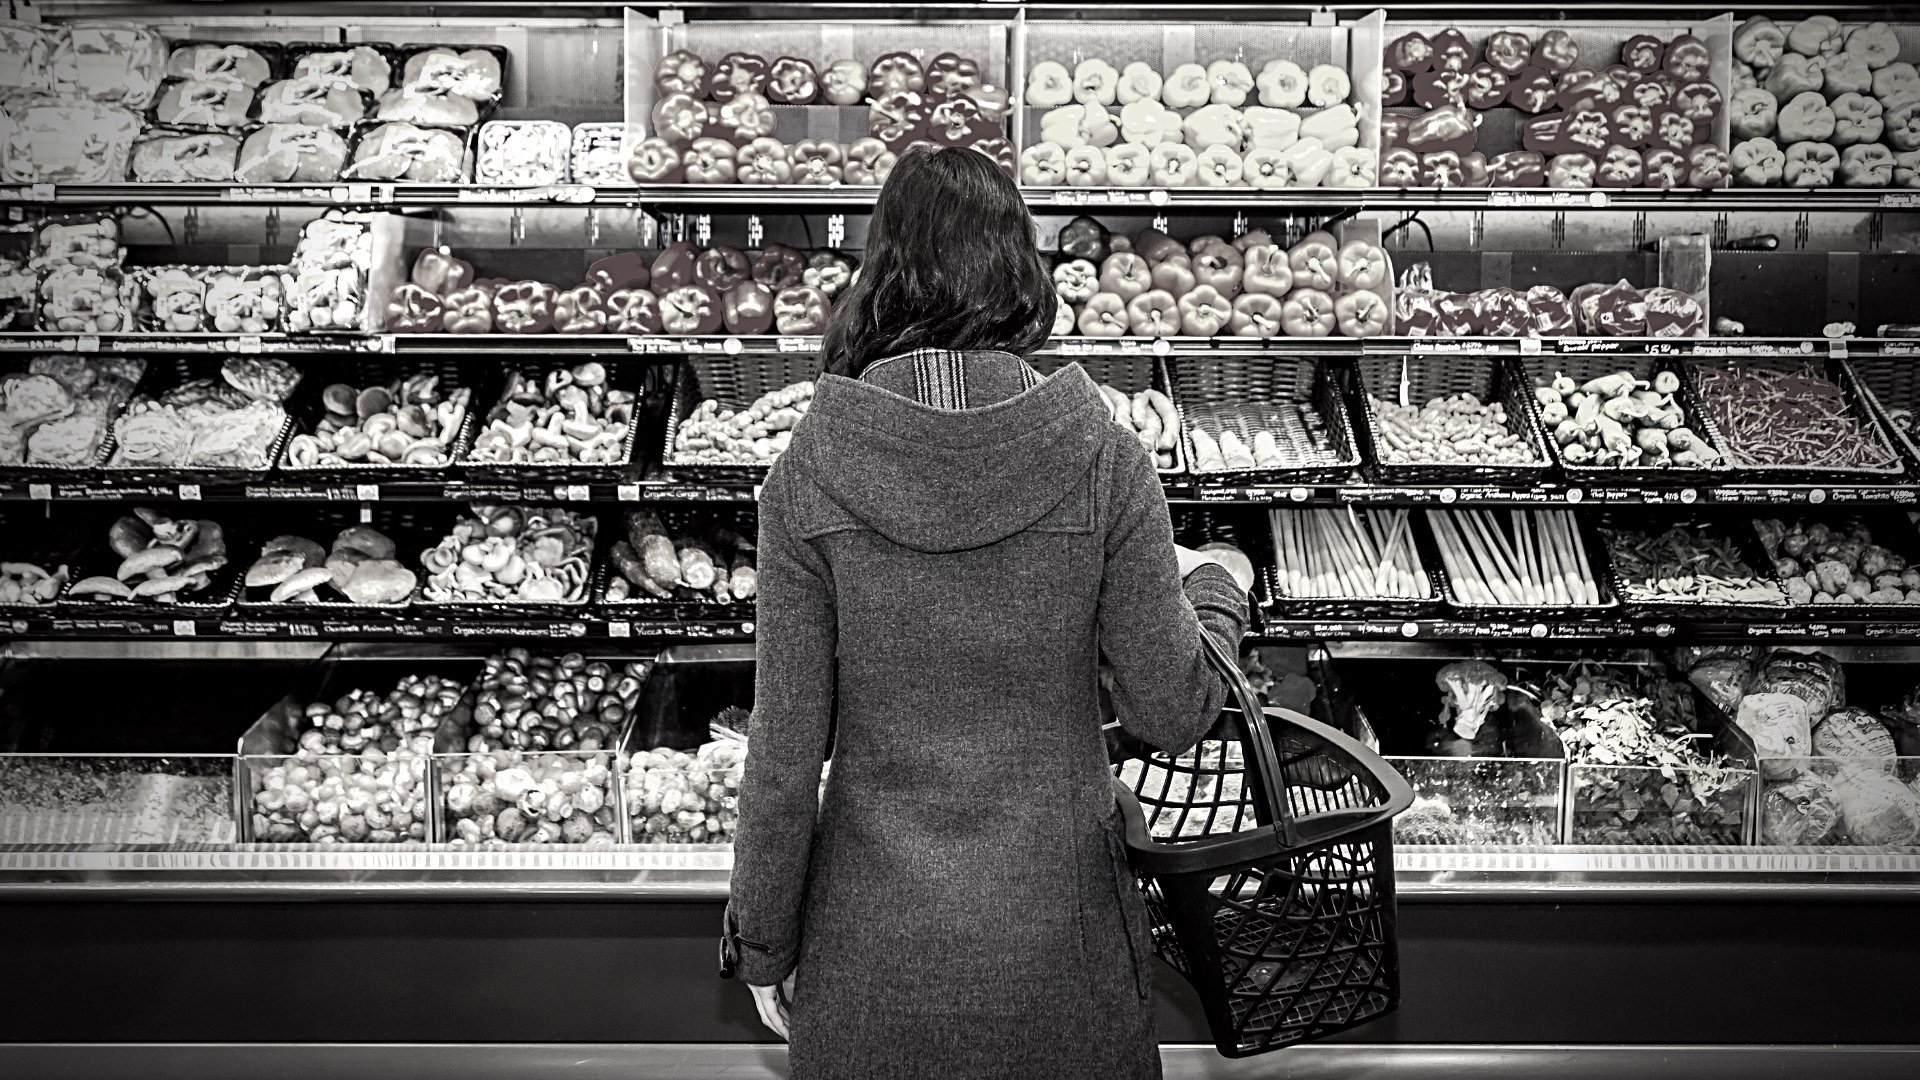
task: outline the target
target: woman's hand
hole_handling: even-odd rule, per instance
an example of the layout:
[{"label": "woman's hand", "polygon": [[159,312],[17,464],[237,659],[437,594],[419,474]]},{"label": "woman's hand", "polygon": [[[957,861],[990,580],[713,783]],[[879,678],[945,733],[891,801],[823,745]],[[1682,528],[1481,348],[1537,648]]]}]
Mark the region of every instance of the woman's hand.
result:
[{"label": "woman's hand", "polygon": [[790,1040],[788,1011],[792,998],[795,975],[791,973],[781,984],[773,986],[749,985],[762,1022],[784,1040]]},{"label": "woman's hand", "polygon": [[[1212,563],[1222,566],[1228,570],[1243,591],[1251,591],[1254,585],[1254,575],[1250,561],[1236,551],[1230,554],[1220,551],[1199,551],[1175,544],[1178,563],[1178,571],[1183,580],[1194,569],[1203,564]],[[1236,559],[1230,555],[1240,555]]]}]

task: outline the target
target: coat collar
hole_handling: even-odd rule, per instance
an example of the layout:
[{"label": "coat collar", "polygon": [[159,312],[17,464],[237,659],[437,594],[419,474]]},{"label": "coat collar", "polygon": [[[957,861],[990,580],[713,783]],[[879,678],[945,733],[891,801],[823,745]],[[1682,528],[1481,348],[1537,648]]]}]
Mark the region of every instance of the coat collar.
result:
[{"label": "coat collar", "polygon": [[936,409],[954,411],[980,407],[1006,400],[1040,384],[1042,378],[1022,358],[1000,350],[969,351],[921,349],[876,361],[867,367],[858,380]]}]

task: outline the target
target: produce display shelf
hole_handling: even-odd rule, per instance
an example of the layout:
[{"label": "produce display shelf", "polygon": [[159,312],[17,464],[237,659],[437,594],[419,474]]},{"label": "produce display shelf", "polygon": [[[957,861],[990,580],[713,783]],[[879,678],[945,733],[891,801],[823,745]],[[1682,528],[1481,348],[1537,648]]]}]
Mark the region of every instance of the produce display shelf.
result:
[{"label": "produce display shelf", "polygon": [[1625,480],[1617,485],[1585,485],[1554,481],[1523,487],[1491,486],[1359,484],[1332,486],[1266,485],[1220,486],[1187,476],[1167,488],[1171,502],[1200,504],[1245,503],[1268,505],[1474,506],[1617,505],[1688,506],[1692,505],[1771,506],[1871,504],[1914,506],[1920,503],[1920,487],[1908,481],[1878,484],[1762,485],[1731,483],[1696,487],[1639,485]]},{"label": "produce display shelf", "polygon": [[[549,356],[629,354],[657,356],[818,353],[818,336],[743,335],[649,336],[547,334],[313,334],[127,333],[90,335],[8,330],[0,333],[0,353],[74,353],[350,356],[372,354],[481,356]],[[1568,337],[1535,339],[1446,337],[1301,338],[1179,337],[1154,339],[1063,336],[1052,339],[1033,355],[1045,357],[1264,355],[1349,357],[1363,355],[1621,355],[1717,357],[1920,357],[1920,337],[1732,337],[1686,338]]]},{"label": "produce display shelf", "polygon": [[1611,615],[1570,619],[1553,614],[1536,621],[1520,617],[1473,619],[1463,616],[1435,619],[1312,619],[1268,618],[1249,640],[1257,644],[1295,644],[1325,641],[1414,643],[1430,641],[1572,644],[1601,642],[1647,644],[1686,642],[1814,643],[1837,642],[1897,645],[1920,641],[1920,623],[1854,619],[1808,620],[1797,612],[1779,619],[1720,620]]},{"label": "produce display shelf", "polygon": [[[1031,208],[1250,209],[1294,210],[1331,207],[1390,210],[1598,210],[1839,211],[1920,210],[1920,191],[1868,189],[1749,189],[1700,190],[1498,189],[1329,188],[1261,190],[1242,187],[1191,187],[1168,189],[1063,187],[1022,189]],[[642,203],[652,202],[643,189]]]}]

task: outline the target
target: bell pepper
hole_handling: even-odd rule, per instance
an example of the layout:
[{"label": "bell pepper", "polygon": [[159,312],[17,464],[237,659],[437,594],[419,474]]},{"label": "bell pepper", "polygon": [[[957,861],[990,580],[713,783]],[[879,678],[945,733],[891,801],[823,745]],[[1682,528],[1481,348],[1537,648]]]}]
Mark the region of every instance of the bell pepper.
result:
[{"label": "bell pepper", "polygon": [[736,182],[736,148],[732,143],[718,138],[704,137],[694,141],[682,157],[686,181],[691,184],[728,184]]},{"label": "bell pepper", "polygon": [[1524,150],[1499,154],[1488,162],[1489,185],[1498,188],[1535,188],[1543,186],[1546,180],[1546,158],[1543,154]]},{"label": "bell pepper", "polygon": [[1184,142],[1199,152],[1216,145],[1236,148],[1242,144],[1245,133],[1240,111],[1229,106],[1210,104],[1194,111],[1182,120]]},{"label": "bell pepper", "polygon": [[1830,139],[1834,134],[1837,117],[1822,95],[1811,90],[1792,98],[1778,113],[1777,128],[1781,139],[1791,142],[1815,141],[1820,142]]},{"label": "bell pepper", "polygon": [[1223,187],[1237,185],[1242,181],[1243,167],[1241,156],[1227,145],[1210,145],[1198,155],[1196,176],[1201,186]]},{"label": "bell pepper", "polygon": [[928,111],[924,100],[918,92],[902,89],[875,98],[869,112],[869,135],[879,140],[897,154],[903,152],[910,143],[928,136]]},{"label": "bell pepper", "polygon": [[927,130],[931,138],[942,145],[965,146],[981,138],[990,137],[998,132],[998,126],[984,119],[978,105],[969,98],[962,96],[934,102],[928,112]]},{"label": "bell pepper", "polygon": [[1659,39],[1649,35],[1641,34],[1629,38],[1622,46],[1620,52],[1621,60],[1626,66],[1639,71],[1659,70],[1662,66],[1667,46]]},{"label": "bell pepper", "polygon": [[1246,293],[1234,299],[1226,330],[1233,336],[1267,338],[1279,336],[1284,332],[1284,304],[1278,296],[1262,293]]},{"label": "bell pepper", "polygon": [[1280,153],[1279,163],[1285,187],[1318,187],[1331,175],[1334,160],[1332,152],[1317,139],[1304,137]]},{"label": "bell pepper", "polygon": [[1149,183],[1151,164],[1150,152],[1145,146],[1121,143],[1104,149],[1108,183],[1121,187],[1142,187]]},{"label": "bell pepper", "polygon": [[449,334],[486,334],[493,330],[492,291],[471,285],[442,297],[442,329]]},{"label": "bell pepper", "polygon": [[1050,333],[1052,337],[1058,337],[1070,335],[1074,332],[1077,319],[1077,313],[1073,306],[1062,300],[1056,299],[1055,315]]},{"label": "bell pepper", "polygon": [[1211,86],[1204,67],[1194,63],[1186,63],[1178,66],[1164,78],[1161,90],[1161,99],[1167,106],[1177,109],[1199,108],[1207,104],[1211,96]]},{"label": "bell pepper", "polygon": [[1174,256],[1186,256],[1187,247],[1161,230],[1150,227],[1141,230],[1132,240],[1130,250],[1140,255],[1154,265]]},{"label": "bell pepper", "polygon": [[1133,252],[1117,252],[1107,256],[1101,265],[1096,291],[1113,295],[1124,301],[1128,301],[1153,287],[1151,267],[1145,258]]},{"label": "bell pepper", "polygon": [[1785,154],[1772,138],[1764,137],[1752,137],[1735,145],[1731,155],[1731,164],[1736,182],[1742,187],[1765,187],[1780,184],[1783,180]]},{"label": "bell pepper", "polygon": [[1261,105],[1274,108],[1293,109],[1305,104],[1307,92],[1307,73],[1290,59],[1274,59],[1266,64],[1255,80],[1258,99]]},{"label": "bell pepper", "polygon": [[1467,178],[1462,155],[1452,150],[1422,155],[1420,159],[1420,183],[1422,187],[1443,189],[1465,187]]},{"label": "bell pepper", "polygon": [[1223,243],[1211,243],[1202,248],[1196,247],[1191,258],[1193,274],[1198,288],[1210,288],[1228,301],[1241,292],[1245,261],[1241,252]]},{"label": "bell pepper", "polygon": [[766,81],[760,90],[772,104],[793,105],[808,105],[818,99],[820,89],[818,73],[812,63],[804,59],[791,56],[781,56],[768,67]]},{"label": "bell pepper", "polygon": [[1436,69],[1414,76],[1410,82],[1411,94],[1415,104],[1424,109],[1432,109],[1444,106],[1465,104],[1467,92],[1472,82],[1470,73]]},{"label": "bell pepper", "polygon": [[682,182],[685,177],[682,154],[666,140],[657,136],[644,139],[636,144],[629,157],[628,174],[637,184],[674,184]]},{"label": "bell pepper", "polygon": [[1697,126],[1675,110],[1667,108],[1655,111],[1653,132],[1649,141],[1651,146],[1679,151],[1684,151],[1696,143]]},{"label": "bell pepper", "polygon": [[553,286],[543,282],[524,280],[509,282],[498,289],[493,295],[493,319],[495,328],[501,333],[514,334],[532,334],[547,332],[553,325],[557,293]]},{"label": "bell pepper", "polygon": [[676,335],[708,335],[716,333],[722,325],[723,303],[720,296],[707,287],[697,284],[687,284],[671,290],[659,296],[658,304],[663,332]]},{"label": "bell pepper", "polygon": [[746,255],[742,251],[728,246],[720,245],[708,249],[696,257],[693,280],[719,293],[723,294],[741,282],[750,279],[751,265]]},{"label": "bell pepper", "polygon": [[1635,103],[1656,111],[1662,108],[1671,106],[1678,94],[1679,85],[1664,72],[1656,72],[1633,84],[1627,91]]},{"label": "bell pepper", "polygon": [[1841,153],[1838,171],[1841,184],[1846,187],[1875,188],[1891,186],[1896,162],[1892,151],[1884,145],[1874,143],[1847,146]]},{"label": "bell pepper", "polygon": [[844,175],[842,146],[831,140],[801,140],[788,148],[788,161],[792,170],[792,182],[799,185],[828,186],[841,182]]},{"label": "bell pepper", "polygon": [[743,93],[761,94],[770,78],[770,67],[765,58],[750,53],[734,52],[725,55],[712,68],[705,83],[706,97],[718,102],[730,102]]},{"label": "bell pepper", "polygon": [[703,94],[709,70],[708,66],[702,58],[685,49],[672,52],[662,57],[656,65],[653,81],[656,91],[663,97],[678,94]]},{"label": "bell pepper", "polygon": [[1531,66],[1509,77],[1508,102],[1523,112],[1536,115],[1550,110],[1557,103],[1557,87],[1553,73],[1541,67]]},{"label": "bell pepper", "polygon": [[1651,189],[1669,190],[1685,186],[1689,167],[1687,154],[1664,147],[1648,150],[1643,156],[1644,172],[1643,186]]},{"label": "bell pepper", "polygon": [[1727,186],[1732,170],[1730,155],[1713,144],[1699,144],[1689,149],[1687,156],[1687,186],[1703,190],[1710,190]]},{"label": "bell pepper", "polygon": [[1108,182],[1104,152],[1102,148],[1089,145],[1081,145],[1068,150],[1066,154],[1066,180],[1069,187],[1104,187]]},{"label": "bell pepper", "polygon": [[[1016,179],[1016,154],[1012,142],[1006,137],[997,135],[992,137],[973,141],[968,148],[988,158],[1010,179]],[[1109,176],[1113,174],[1111,154],[1109,156]],[[1145,159],[1143,154],[1141,160],[1143,173]]]},{"label": "bell pepper", "polygon": [[1358,144],[1358,115],[1351,105],[1343,102],[1303,117],[1299,131],[1300,139],[1317,139],[1328,151]]},{"label": "bell pepper", "polygon": [[1540,153],[1549,157],[1569,150],[1564,137],[1568,115],[1562,112],[1529,118],[1522,127],[1522,144],[1526,150]]},{"label": "bell pepper", "polygon": [[1846,93],[1871,93],[1873,73],[1862,57],[1847,52],[1826,58],[1821,91],[1830,98]]},{"label": "bell pepper", "polygon": [[869,70],[866,87],[868,97],[877,101],[888,95],[904,91],[917,94],[925,88],[925,69],[909,52],[896,52],[883,55],[874,60]]},{"label": "bell pepper", "polygon": [[1845,147],[1860,143],[1879,142],[1885,127],[1882,106],[1878,101],[1855,93],[1844,93],[1832,99],[1830,105],[1835,117],[1835,125],[1831,140],[1836,146]]},{"label": "bell pepper", "polygon": [[1749,65],[1737,60],[1733,63],[1733,79],[1731,89],[1735,92],[1746,89],[1756,88],[1760,85],[1754,69]]},{"label": "bell pepper", "polygon": [[1135,337],[1167,337],[1180,334],[1182,329],[1179,306],[1173,294],[1164,289],[1157,288],[1137,296],[1126,304],[1130,331]]},{"label": "bell pepper", "polygon": [[778,333],[785,336],[816,335],[824,332],[832,304],[819,289],[801,285],[780,289],[774,297],[774,317]]},{"label": "bell pepper", "polygon": [[1420,161],[1418,154],[1403,145],[1386,150],[1381,159],[1379,173],[1379,182],[1382,187],[1395,188],[1416,187],[1419,183]]},{"label": "bell pepper", "polygon": [[1796,23],[1787,33],[1787,45],[1793,52],[1806,57],[1829,56],[1841,51],[1844,45],[1844,36],[1841,25],[1835,18],[1825,15],[1815,15]]},{"label": "bell pepper", "polygon": [[1228,327],[1233,311],[1230,300],[1213,287],[1203,284],[1177,300],[1180,332],[1190,336],[1209,337],[1218,335]]},{"label": "bell pepper", "polygon": [[1020,181],[1023,185],[1035,187],[1064,186],[1066,181],[1066,161],[1065,152],[1057,143],[1043,142],[1026,148],[1021,155],[1021,170]]},{"label": "bell pepper", "polygon": [[1920,97],[1893,107],[1883,115],[1885,141],[1898,151],[1920,150]]},{"label": "bell pepper", "polygon": [[1084,303],[1099,291],[1099,271],[1093,262],[1077,258],[1064,261],[1054,268],[1052,275],[1055,294],[1061,300],[1075,304]]},{"label": "bell pepper", "polygon": [[1150,150],[1150,182],[1159,187],[1178,187],[1190,185],[1198,174],[1198,155],[1192,148],[1183,144],[1164,143]]},{"label": "bell pepper", "polygon": [[1707,78],[1711,63],[1711,54],[1705,42],[1692,34],[1681,34],[1667,44],[1661,68],[1682,84],[1703,80]]},{"label": "bell pepper", "polygon": [[657,297],[647,288],[631,288],[614,291],[607,299],[607,329],[609,333],[629,336],[661,333],[662,328]]},{"label": "bell pepper", "polygon": [[1894,154],[1894,164],[1892,172],[1892,184],[1896,187],[1909,189],[1920,188],[1920,150],[1914,150]]},{"label": "bell pepper", "polygon": [[851,284],[855,269],[855,263],[850,257],[837,250],[826,249],[812,252],[807,257],[807,266],[802,275],[802,283],[818,289],[830,300],[835,299]]},{"label": "bell pepper", "polygon": [[1357,146],[1338,149],[1333,152],[1330,168],[1321,186],[1332,188],[1368,188],[1376,186],[1378,171],[1378,156],[1375,150]]},{"label": "bell pepper", "polygon": [[1622,100],[1623,88],[1603,72],[1584,69],[1578,69],[1562,74],[1557,81],[1556,88],[1557,105],[1567,112],[1587,110],[1607,111]]},{"label": "bell pepper", "polygon": [[1568,152],[1585,153],[1596,156],[1602,155],[1613,140],[1611,126],[1605,114],[1597,110],[1584,110],[1566,114],[1567,119],[1560,133],[1561,145]]},{"label": "bell pepper", "polygon": [[1342,336],[1350,338],[1367,338],[1385,333],[1388,325],[1390,310],[1385,298],[1369,290],[1343,294],[1335,301],[1334,308],[1337,328]]},{"label": "bell pepper", "polygon": [[1573,68],[1578,61],[1578,48],[1570,34],[1563,30],[1554,29],[1544,32],[1537,41],[1530,62],[1531,66],[1542,68],[1557,75]]},{"label": "bell pepper", "polygon": [[1762,15],[1747,18],[1735,31],[1733,37],[1733,52],[1739,60],[1757,69],[1767,69],[1779,62],[1785,50],[1786,34],[1770,19]]},{"label": "bell pepper", "polygon": [[1821,91],[1824,84],[1824,61],[1818,61],[1796,54],[1788,54],[1767,73],[1761,85],[1781,101],[1786,101],[1801,93]]},{"label": "bell pepper", "polygon": [[1464,34],[1456,28],[1451,27],[1432,37],[1433,69],[1452,72],[1463,72],[1472,66],[1474,51]]},{"label": "bell pepper", "polygon": [[1487,160],[1484,154],[1476,151],[1461,156],[1463,178],[1462,187],[1485,188],[1491,186]]},{"label": "bell pepper", "polygon": [[1869,69],[1876,70],[1897,61],[1900,51],[1900,44],[1894,30],[1886,22],[1874,22],[1853,28],[1846,36],[1842,55],[1859,58]]},{"label": "bell pepper", "polygon": [[1778,108],[1777,99],[1768,91],[1756,88],[1738,91],[1734,94],[1729,112],[1729,119],[1732,135],[1737,139],[1749,139],[1772,135],[1776,127]]},{"label": "bell pepper", "polygon": [[774,292],[765,285],[748,280],[742,280],[734,283],[723,292],[722,323],[728,333],[738,335],[765,335],[772,329],[774,322]]},{"label": "bell pepper", "polygon": [[1615,141],[1619,144],[1636,149],[1644,147],[1651,138],[1654,128],[1654,119],[1650,110],[1635,103],[1623,102],[1611,111],[1609,119]]},{"label": "bell pepper", "polygon": [[755,139],[771,137],[776,129],[776,117],[767,98],[756,92],[742,92],[730,100],[720,104],[709,114],[709,129],[708,134],[724,138],[738,146],[747,144]]},{"label": "bell pepper", "polygon": [[1406,104],[1410,99],[1410,83],[1405,73],[1390,68],[1381,71],[1381,97],[1380,104],[1384,107],[1388,107]]},{"label": "bell pepper", "polygon": [[1720,113],[1724,104],[1720,90],[1710,82],[1700,81],[1683,85],[1677,93],[1674,104],[1681,114],[1698,125],[1708,123]]},{"label": "bell pepper", "polygon": [[582,284],[558,294],[554,307],[552,326],[557,332],[565,334],[600,334],[606,332],[608,317],[604,295],[591,284]]},{"label": "bell pepper", "polygon": [[1102,292],[1092,297],[1080,311],[1077,326],[1081,334],[1092,337],[1123,337],[1129,332],[1130,320],[1126,306],[1127,301],[1112,293]]},{"label": "bell pepper", "polygon": [[784,244],[770,243],[764,246],[760,255],[754,261],[751,268],[752,280],[767,285],[776,292],[801,283],[807,265],[805,256],[798,250]]},{"label": "bell pepper", "polygon": [[1597,164],[1594,158],[1584,153],[1565,153],[1552,156],[1548,162],[1547,183],[1551,189],[1585,189],[1594,187],[1597,177]]},{"label": "bell pepper", "polygon": [[848,145],[843,168],[843,179],[848,185],[865,186],[879,186],[888,177],[897,161],[897,156],[878,140],[867,136]]},{"label": "bell pepper", "polygon": [[1785,185],[1793,187],[1813,188],[1833,186],[1839,162],[1839,151],[1831,145],[1819,142],[1804,141],[1793,143],[1787,148],[1783,174]]},{"label": "bell pepper", "polygon": [[705,104],[688,94],[674,94],[658,99],[650,113],[654,134],[678,147],[684,147],[701,137],[706,126],[708,113]]},{"label": "bell pepper", "polygon": [[649,268],[650,288],[658,296],[693,282],[697,261],[697,255],[692,244],[686,241],[674,241],[661,250],[655,257]]},{"label": "bell pepper", "polygon": [[1330,336],[1338,325],[1334,300],[1329,294],[1317,288],[1296,288],[1282,304],[1282,328],[1288,336],[1310,338]]},{"label": "bell pepper", "polygon": [[1139,145],[1150,149],[1165,142],[1177,142],[1182,140],[1182,118],[1178,113],[1168,108],[1156,98],[1143,98],[1120,107],[1118,137],[1126,143]]},{"label": "bell pepper", "polygon": [[788,148],[778,140],[771,138],[757,138],[736,150],[735,163],[738,183],[758,185],[775,185],[787,183],[792,178],[793,168],[788,159]]},{"label": "bell pepper", "polygon": [[1350,289],[1371,290],[1383,284],[1387,277],[1387,265],[1384,251],[1376,245],[1364,240],[1353,240],[1342,245],[1336,256],[1336,281]]},{"label": "bell pepper", "polygon": [[636,252],[622,252],[597,260],[588,267],[585,280],[604,294],[609,296],[620,290],[646,287],[651,279],[647,262]]},{"label": "bell pepper", "polygon": [[823,103],[840,106],[856,105],[863,100],[866,90],[866,68],[858,60],[842,59],[833,62],[819,72],[819,89],[820,99]]},{"label": "bell pepper", "polygon": [[1449,106],[1431,110],[1414,118],[1408,125],[1405,137],[1405,145],[1416,153],[1423,154],[1445,151],[1466,152],[1472,149],[1477,139],[1477,116],[1462,106]]},{"label": "bell pepper", "polygon": [[1466,104],[1477,109],[1489,109],[1499,106],[1506,100],[1509,90],[1508,76],[1490,65],[1482,64],[1468,71],[1465,93]]},{"label": "bell pepper", "polygon": [[439,333],[443,325],[443,303],[441,297],[423,285],[409,281],[394,288],[388,301],[385,326],[387,331],[397,333]]},{"label": "bell pepper", "polygon": [[1647,304],[1640,292],[1624,280],[1602,290],[1595,299],[1595,331],[1604,336],[1619,336],[1636,337],[1647,336]]},{"label": "bell pepper", "polygon": [[970,58],[964,58],[949,50],[939,54],[926,65],[923,92],[933,101],[944,101],[964,97],[982,85],[982,78],[978,61]]},{"label": "bell pepper", "polygon": [[[1237,60],[1215,60],[1207,66],[1210,102],[1238,108],[1245,104],[1249,95],[1255,88],[1254,76],[1246,64]],[[1309,95],[1313,93],[1312,78],[1309,78]],[[1113,77],[1117,81],[1117,71]]]},{"label": "bell pepper", "polygon": [[1891,111],[1899,105],[1920,99],[1920,70],[1913,64],[1904,61],[1890,64],[1873,72],[1872,95],[1882,103],[1884,109]]},{"label": "bell pepper", "polygon": [[1058,249],[1063,256],[1075,259],[1084,259],[1097,264],[1105,258],[1110,248],[1110,233],[1100,222],[1090,216],[1076,216],[1061,229],[1058,239]]},{"label": "bell pepper", "polygon": [[415,259],[408,279],[437,298],[465,288],[473,282],[475,275],[474,267],[469,261],[453,256],[447,247],[424,248]]},{"label": "bell pepper", "polygon": [[1324,231],[1317,231],[1307,235],[1288,251],[1288,261],[1296,290],[1303,288],[1331,292],[1336,283],[1338,267],[1336,241],[1332,234]]},{"label": "bell pepper", "polygon": [[1409,74],[1415,74],[1431,70],[1435,61],[1435,50],[1431,40],[1419,32],[1411,32],[1398,37],[1388,45],[1385,54],[1386,64]]},{"label": "bell pepper", "polygon": [[1193,274],[1191,257],[1184,253],[1175,253],[1153,262],[1150,271],[1151,290],[1161,290],[1175,296],[1182,295],[1196,287],[1197,282]]},{"label": "bell pepper", "polygon": [[1513,31],[1499,31],[1490,35],[1484,46],[1484,55],[1487,63],[1510,78],[1518,74],[1529,65],[1534,44],[1526,34]]}]

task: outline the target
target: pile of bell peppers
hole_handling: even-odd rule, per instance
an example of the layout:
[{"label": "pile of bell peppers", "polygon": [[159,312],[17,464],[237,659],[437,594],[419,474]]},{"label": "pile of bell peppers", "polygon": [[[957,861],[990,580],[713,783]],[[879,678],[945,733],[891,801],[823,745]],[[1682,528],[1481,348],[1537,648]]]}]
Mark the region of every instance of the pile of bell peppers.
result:
[{"label": "pile of bell peppers", "polygon": [[1830,16],[1815,15],[1787,27],[1759,15],[1743,22],[1734,33],[1734,88],[1730,105],[1734,181],[1741,186],[1920,188],[1920,72],[1911,60],[1901,60],[1899,39],[1886,23],[1844,26]]}]

